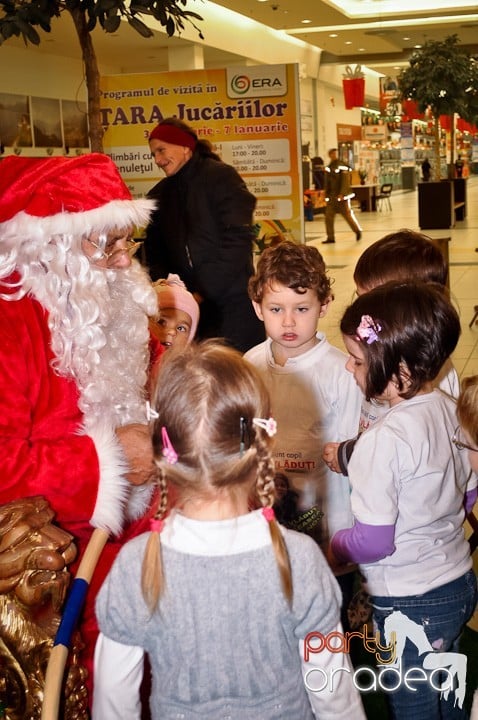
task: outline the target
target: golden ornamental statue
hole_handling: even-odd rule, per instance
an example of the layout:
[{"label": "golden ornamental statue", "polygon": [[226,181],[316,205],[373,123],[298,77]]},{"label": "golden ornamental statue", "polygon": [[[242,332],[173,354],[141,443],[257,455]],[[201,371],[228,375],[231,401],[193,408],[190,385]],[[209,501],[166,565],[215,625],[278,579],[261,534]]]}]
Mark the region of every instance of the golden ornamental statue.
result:
[{"label": "golden ornamental statue", "polygon": [[[61,617],[60,613],[70,581],[68,566],[76,557],[76,549],[71,535],[52,523],[54,514],[44,497],[37,496],[17,500],[0,506],[0,717],[9,720],[39,720],[44,695],[45,675],[49,656]],[[61,717],[65,720],[86,720],[88,716],[87,692],[85,682],[87,671],[78,662],[78,654],[82,645],[80,636],[77,632],[72,642],[71,658],[67,668],[61,705]]]}]

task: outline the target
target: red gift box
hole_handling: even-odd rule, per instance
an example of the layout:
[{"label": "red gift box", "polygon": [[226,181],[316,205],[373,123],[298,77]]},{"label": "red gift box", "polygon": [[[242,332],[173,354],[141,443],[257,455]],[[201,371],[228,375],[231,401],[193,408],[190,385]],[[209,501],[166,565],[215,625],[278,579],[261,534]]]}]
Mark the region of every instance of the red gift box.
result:
[{"label": "red gift box", "polygon": [[342,78],[345,107],[347,109],[351,109],[355,107],[360,107],[364,105],[365,93],[365,79],[362,77],[355,78]]}]

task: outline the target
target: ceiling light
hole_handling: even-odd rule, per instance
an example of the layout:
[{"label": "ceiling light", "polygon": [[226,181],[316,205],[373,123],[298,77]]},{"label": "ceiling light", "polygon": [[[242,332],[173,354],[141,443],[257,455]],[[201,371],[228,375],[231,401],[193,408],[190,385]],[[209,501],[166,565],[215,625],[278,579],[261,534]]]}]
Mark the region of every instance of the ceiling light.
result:
[{"label": "ceiling light", "polygon": [[358,48],[358,52],[365,52],[365,48]]},{"label": "ceiling light", "polygon": [[403,37],[402,39],[405,41],[409,41],[410,39],[410,37]]},{"label": "ceiling light", "polygon": [[338,34],[336,33],[331,33],[330,32],[329,37],[334,38],[338,37]]},{"label": "ceiling light", "polygon": [[416,49],[418,49],[422,48],[422,45],[421,44],[418,44],[414,45],[415,50]]},{"label": "ceiling light", "polygon": [[347,45],[351,45],[352,43],[352,41],[345,41],[346,46]]},{"label": "ceiling light", "polygon": [[304,19],[300,22],[302,22],[302,24],[308,24],[312,22],[310,19]]}]

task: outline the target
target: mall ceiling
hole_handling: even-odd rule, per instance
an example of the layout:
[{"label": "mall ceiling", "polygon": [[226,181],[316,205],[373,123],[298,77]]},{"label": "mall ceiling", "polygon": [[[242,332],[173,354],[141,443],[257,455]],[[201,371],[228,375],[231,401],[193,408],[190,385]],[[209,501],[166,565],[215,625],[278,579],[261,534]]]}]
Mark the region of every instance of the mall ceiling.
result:
[{"label": "mall ceiling", "polygon": [[[415,47],[423,44],[428,40],[443,40],[447,35],[457,34],[461,45],[465,46],[472,53],[478,53],[478,3],[473,0],[234,0],[215,0],[218,4],[250,17],[275,29],[282,30],[323,50],[321,62],[360,63],[389,75],[391,63],[405,65]],[[386,70],[380,69],[385,64]]]},{"label": "mall ceiling", "polygon": [[[217,4],[253,19],[274,29],[283,31],[322,49],[321,63],[362,64],[385,74],[391,74],[405,65],[414,48],[429,40],[439,40],[456,33],[460,42],[469,52],[478,54],[478,6],[476,0],[215,0]],[[115,35],[108,35],[99,28],[94,31],[94,43],[100,66],[119,66],[126,72],[159,72],[168,70],[168,48],[183,45],[192,45],[191,41],[176,37],[169,38],[163,33],[156,33],[154,38],[144,39],[125,24]],[[79,55],[79,46],[71,21],[64,17],[54,22],[51,35],[42,35],[41,45],[34,50],[57,55],[75,57]],[[247,35],[245,35],[243,57],[207,46],[207,23],[199,23],[205,39],[196,41],[204,47],[205,68],[217,68],[246,61],[247,56]],[[188,0],[188,8],[200,14],[202,5],[209,0]],[[7,41],[21,47],[24,42],[19,39]]]}]

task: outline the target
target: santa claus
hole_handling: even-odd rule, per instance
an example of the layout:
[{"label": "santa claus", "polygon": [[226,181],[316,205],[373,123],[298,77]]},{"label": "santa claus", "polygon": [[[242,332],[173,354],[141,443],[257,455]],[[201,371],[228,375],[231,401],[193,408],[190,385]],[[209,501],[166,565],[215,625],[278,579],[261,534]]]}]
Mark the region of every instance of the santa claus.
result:
[{"label": "santa claus", "polygon": [[144,270],[131,256],[137,244],[133,240],[134,228],[145,226],[155,203],[146,199],[133,200],[114,163],[104,154],[88,154],[76,157],[28,158],[13,156],[0,161],[0,479],[0,504],[26,496],[43,495],[50,503],[59,525],[73,535],[81,555],[95,527],[106,529],[114,539],[107,546],[91,590],[82,629],[90,658],[96,630],[93,611],[94,595],[108,569],[125,529],[128,537],[139,528],[129,522],[144,517],[150,502],[150,480],[154,471],[145,398],[149,353],[148,317],[157,314],[157,297]]}]

